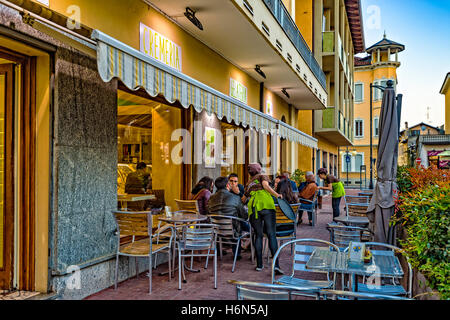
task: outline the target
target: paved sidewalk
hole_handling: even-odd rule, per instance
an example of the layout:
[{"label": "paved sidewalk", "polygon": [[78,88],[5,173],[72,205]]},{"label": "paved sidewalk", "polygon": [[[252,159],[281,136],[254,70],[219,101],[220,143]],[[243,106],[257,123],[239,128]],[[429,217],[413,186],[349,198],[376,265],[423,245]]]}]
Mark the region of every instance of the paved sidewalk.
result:
[{"label": "paved sidewalk", "polygon": [[[175,278],[168,282],[168,276],[158,276],[158,272],[167,271],[167,264],[160,265],[153,274],[153,293],[148,295],[148,279],[145,272],[140,274],[139,278],[133,278],[119,283],[117,291],[113,286],[86,298],[88,300],[208,300],[232,300],[236,298],[235,287],[226,281],[231,279],[270,283],[271,279],[271,262],[267,264],[267,259],[264,259],[265,269],[260,272],[255,271],[256,265],[251,263],[249,252],[243,252],[241,260],[236,263],[235,273],[231,272],[233,256],[229,248],[228,253],[221,261],[218,256],[217,279],[217,289],[214,289],[213,260],[209,260],[208,269],[204,270],[204,257],[201,263],[194,257],[194,267],[202,270],[198,273],[186,272],[187,283],[182,283],[182,290],[178,290],[178,273],[175,271]],[[306,212],[303,216],[303,223],[297,228],[297,238],[315,238],[329,241],[329,233],[326,228],[327,223],[332,222],[331,195],[323,197],[322,209],[318,213],[318,221],[315,227],[309,226]],[[288,270],[290,263],[290,247],[286,247],[280,258],[280,265],[283,270]],[[325,279],[325,274],[305,274],[310,279]],[[349,195],[357,194],[358,190],[346,190]],[[341,215],[345,214],[343,201],[341,201]],[[186,263],[190,264],[190,259],[186,259]],[[308,299],[300,296],[299,299]]]}]

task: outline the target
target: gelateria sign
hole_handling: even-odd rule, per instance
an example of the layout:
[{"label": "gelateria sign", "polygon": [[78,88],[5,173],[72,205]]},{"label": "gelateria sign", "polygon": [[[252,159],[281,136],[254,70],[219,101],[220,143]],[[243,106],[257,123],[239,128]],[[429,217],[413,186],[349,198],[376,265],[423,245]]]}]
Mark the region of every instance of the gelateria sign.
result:
[{"label": "gelateria sign", "polygon": [[144,24],[140,23],[140,51],[161,62],[181,72],[182,72],[182,56],[181,47],[176,44],[172,41]]},{"label": "gelateria sign", "polygon": [[230,78],[230,96],[246,104],[247,104],[247,88],[239,82],[235,80],[232,78]]}]

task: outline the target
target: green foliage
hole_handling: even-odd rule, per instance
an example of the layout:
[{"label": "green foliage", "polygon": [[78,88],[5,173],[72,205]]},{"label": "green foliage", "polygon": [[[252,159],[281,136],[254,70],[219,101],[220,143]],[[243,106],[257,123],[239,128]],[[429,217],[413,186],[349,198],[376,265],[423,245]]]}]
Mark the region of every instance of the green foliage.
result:
[{"label": "green foliage", "polygon": [[[403,225],[406,229],[408,235],[406,239],[399,242],[408,254],[411,265],[424,274],[428,282],[429,287],[439,292],[442,299],[450,299],[450,264],[449,260],[450,252],[450,185],[448,182],[436,181],[436,174],[427,175],[427,172],[414,172],[412,179],[413,181],[410,187],[399,194],[398,206],[402,214],[401,217],[397,217],[394,221]],[[435,184],[429,184],[427,179],[434,180]],[[420,182],[422,184],[416,184],[413,182]],[[446,180],[445,176],[442,180]]]},{"label": "green foliage", "polygon": [[399,166],[397,170],[397,184],[399,192],[402,193],[408,191],[412,186],[411,176],[409,170],[412,167],[406,166]]},{"label": "green foliage", "polygon": [[302,182],[306,181],[305,176],[305,172],[299,169],[296,169],[292,175],[291,178],[291,180],[295,181],[298,186],[301,182]]}]

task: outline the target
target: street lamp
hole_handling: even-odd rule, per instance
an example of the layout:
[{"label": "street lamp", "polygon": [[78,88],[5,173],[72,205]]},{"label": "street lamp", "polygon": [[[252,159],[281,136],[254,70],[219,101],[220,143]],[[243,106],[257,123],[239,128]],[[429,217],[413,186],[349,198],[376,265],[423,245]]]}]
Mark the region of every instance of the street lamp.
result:
[{"label": "street lamp", "polygon": [[[373,136],[373,113],[372,115],[373,109],[373,88],[375,88],[381,90],[384,94],[384,92],[386,88],[385,86],[375,85],[372,83],[370,83],[370,172],[369,189],[373,190]],[[394,84],[392,80],[388,80],[386,84],[387,84],[387,87],[393,87],[393,83]]]}]

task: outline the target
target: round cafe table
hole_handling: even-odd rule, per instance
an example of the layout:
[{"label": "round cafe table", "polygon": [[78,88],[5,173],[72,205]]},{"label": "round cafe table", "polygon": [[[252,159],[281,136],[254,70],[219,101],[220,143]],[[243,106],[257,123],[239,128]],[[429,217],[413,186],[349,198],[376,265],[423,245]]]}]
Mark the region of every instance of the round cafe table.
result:
[{"label": "round cafe table", "polygon": [[369,220],[367,217],[357,216],[350,216],[344,215],[342,216],[336,217],[333,219],[334,221],[343,223],[346,225],[361,227],[365,227],[369,225]]},{"label": "round cafe table", "polygon": [[[157,219],[168,223],[174,226],[175,230],[178,232],[177,228],[186,225],[188,225],[208,219],[208,216],[203,215],[199,214],[194,211],[184,210],[180,210],[171,213],[170,215],[165,214]],[[200,270],[193,269],[189,268],[185,264],[185,269],[191,272],[200,272]],[[184,276],[184,271],[183,273],[183,282],[186,283],[186,280]],[[158,274],[162,276],[168,273],[167,272]],[[179,237],[178,233],[176,236]]]}]

